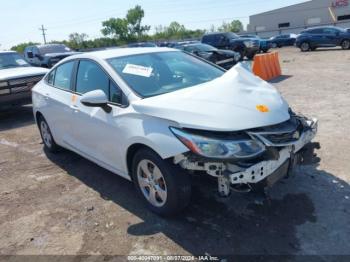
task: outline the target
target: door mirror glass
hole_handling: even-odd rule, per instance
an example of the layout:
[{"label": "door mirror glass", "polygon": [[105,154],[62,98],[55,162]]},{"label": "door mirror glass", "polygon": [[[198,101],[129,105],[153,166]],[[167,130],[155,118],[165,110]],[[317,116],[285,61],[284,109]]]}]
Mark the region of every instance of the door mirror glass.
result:
[{"label": "door mirror glass", "polygon": [[33,57],[34,59],[33,53],[30,51],[28,51],[27,54],[28,58],[32,59]]},{"label": "door mirror glass", "polygon": [[83,105],[90,107],[101,107],[105,112],[110,113],[112,108],[108,105],[108,99],[104,91],[103,91],[99,89],[85,93],[82,97],[80,101]]}]

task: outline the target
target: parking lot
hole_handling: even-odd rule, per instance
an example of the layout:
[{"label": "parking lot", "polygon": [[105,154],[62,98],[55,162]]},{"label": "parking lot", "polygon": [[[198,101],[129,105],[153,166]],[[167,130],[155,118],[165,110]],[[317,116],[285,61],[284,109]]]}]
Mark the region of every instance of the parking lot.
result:
[{"label": "parking lot", "polygon": [[349,152],[350,144],[349,134],[350,126],[350,79],[349,75],[350,51],[333,49],[304,53],[295,48],[278,49],[284,76],[272,81],[296,112],[319,118],[320,123],[319,132],[313,144],[309,146],[304,163],[295,176],[276,185],[270,192],[270,199],[263,204],[256,203],[250,195],[235,193],[225,200],[217,196],[216,183],[206,179],[195,178],[194,192],[190,207],[180,216],[166,219],[159,217],[148,211],[137,196],[131,183],[103,169],[73,153],[65,151],[55,155],[44,152],[42,143],[29,106],[3,111],[0,115],[0,254],[89,254],[120,255],[137,254],[141,255],[194,254],[227,255],[255,255],[278,254],[293,257],[299,255],[350,255],[350,156]]}]

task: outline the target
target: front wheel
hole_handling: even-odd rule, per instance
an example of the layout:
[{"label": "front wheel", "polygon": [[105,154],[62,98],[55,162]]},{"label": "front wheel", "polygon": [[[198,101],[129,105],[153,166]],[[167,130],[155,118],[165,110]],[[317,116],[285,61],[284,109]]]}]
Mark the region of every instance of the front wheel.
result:
[{"label": "front wheel", "polygon": [[253,60],[255,56],[255,54],[251,54],[247,55],[248,60]]},{"label": "front wheel", "polygon": [[153,151],[145,148],[137,152],[134,157],[132,171],[133,181],[139,193],[146,203],[150,210],[159,215],[166,216],[172,215],[178,213],[182,210],[189,204],[191,193],[191,186],[189,176],[186,172],[179,167],[174,165],[170,160],[164,160]]},{"label": "front wheel", "polygon": [[342,44],[341,45],[342,49],[345,50],[346,50],[350,49],[350,40],[343,40]]}]

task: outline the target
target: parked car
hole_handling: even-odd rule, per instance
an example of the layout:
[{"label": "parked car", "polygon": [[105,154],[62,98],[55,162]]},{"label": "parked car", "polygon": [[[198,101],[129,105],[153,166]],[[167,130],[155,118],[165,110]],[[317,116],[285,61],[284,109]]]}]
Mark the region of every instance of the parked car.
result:
[{"label": "parked car", "polygon": [[176,213],[188,205],[191,194],[190,173],[195,171],[200,175],[209,175],[217,179],[219,191],[222,196],[228,196],[232,187],[242,188],[244,184],[248,189],[255,185],[270,186],[289,173],[297,162],[299,152],[316,134],[317,122],[295,114],[273,86],[255,76],[240,64],[227,71],[189,54],[178,50],[166,48],[125,48],[88,53],[66,58],[54,67],[41,82],[33,88],[33,111],[45,146],[48,151],[55,152],[61,147],[71,150],[107,169],[135,183],[138,192],[150,209],[159,215],[168,215]]},{"label": "parked car", "polygon": [[296,40],[296,35],[292,34],[284,34],[280,35],[274,36],[270,38],[270,41],[272,48],[276,48],[276,47],[280,48],[286,46],[292,46],[295,44]]},{"label": "parked car", "polygon": [[128,47],[157,47],[157,45],[155,43],[151,42],[138,42],[134,43],[131,43],[126,46]]},{"label": "parked car", "polygon": [[219,49],[226,49],[234,51],[240,53],[242,59],[246,57],[251,60],[257,52],[258,54],[260,48],[260,44],[259,40],[252,38],[241,38],[236,34],[230,32],[226,33],[211,33],[207,34],[202,37],[202,43],[208,44],[215,47]]},{"label": "parked car", "polygon": [[193,54],[202,58],[218,65],[226,69],[230,69],[233,66],[240,61],[241,58],[239,53],[229,50],[221,50],[206,44],[203,44],[199,42],[199,43],[184,44],[180,44],[174,47],[176,48]]},{"label": "parked car", "polygon": [[330,26],[325,27],[320,27],[312,28],[302,31],[298,36],[296,42],[296,46],[304,52],[309,51],[313,51],[320,47],[330,47],[341,46],[343,50],[350,49],[350,32],[342,28],[338,27]]},{"label": "parked car", "polygon": [[260,44],[260,52],[266,53],[272,48],[272,44],[270,40],[261,38],[260,36],[251,34],[247,34],[243,35],[238,35],[242,38],[254,38],[259,40]]},{"label": "parked car", "polygon": [[24,104],[31,103],[31,88],[44,77],[48,70],[43,68],[39,68],[30,66],[24,59],[24,58],[17,53],[12,51],[2,51],[0,54],[0,106],[4,106]]},{"label": "parked car", "polygon": [[50,68],[58,62],[63,59],[67,57],[79,53],[73,51],[68,47],[62,44],[47,44],[45,45],[38,45],[30,46],[26,47],[24,51],[24,55],[27,61],[31,64],[35,66]]}]

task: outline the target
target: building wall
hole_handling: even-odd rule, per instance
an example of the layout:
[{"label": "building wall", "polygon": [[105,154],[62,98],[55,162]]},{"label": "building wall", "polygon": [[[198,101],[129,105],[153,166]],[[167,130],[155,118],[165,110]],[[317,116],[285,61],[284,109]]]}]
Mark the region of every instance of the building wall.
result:
[{"label": "building wall", "polygon": [[[348,20],[334,21],[333,16],[337,17],[346,15],[350,15],[350,0],[312,0],[306,2],[294,5],[251,16],[247,31],[251,33],[255,33],[263,37],[267,37],[278,34],[293,33],[298,33],[304,29],[309,27],[323,25],[335,25],[350,29],[350,17]],[[286,24],[284,28],[282,24]],[[332,14],[329,9],[331,8]]]}]

